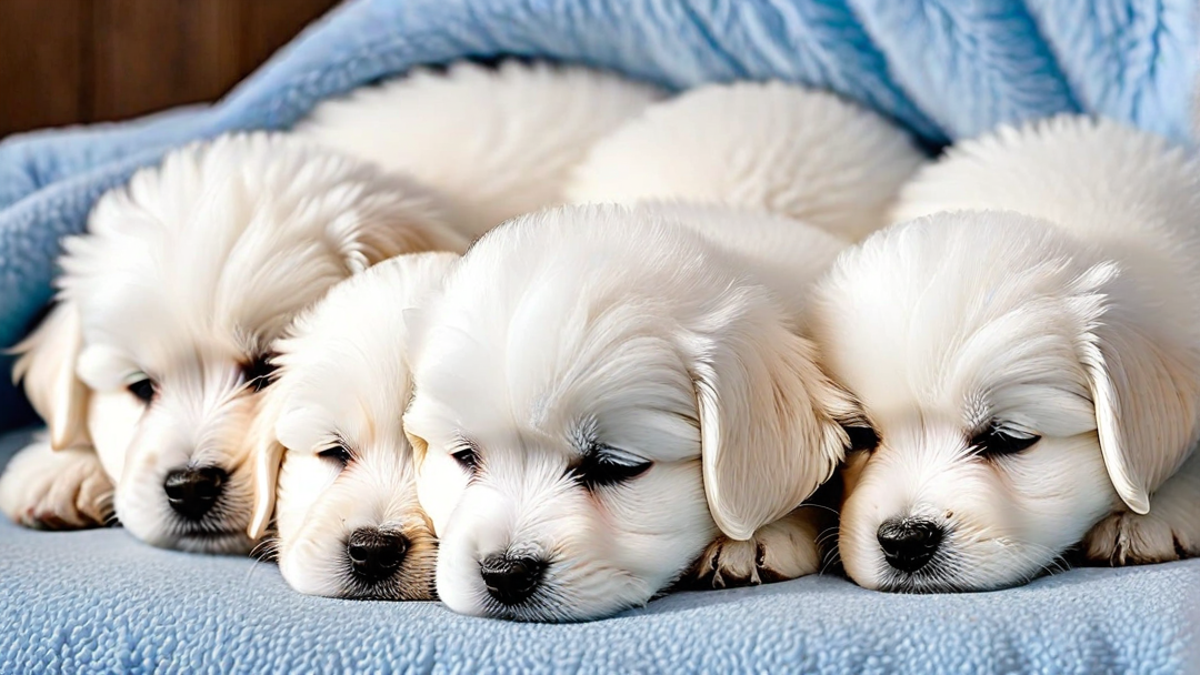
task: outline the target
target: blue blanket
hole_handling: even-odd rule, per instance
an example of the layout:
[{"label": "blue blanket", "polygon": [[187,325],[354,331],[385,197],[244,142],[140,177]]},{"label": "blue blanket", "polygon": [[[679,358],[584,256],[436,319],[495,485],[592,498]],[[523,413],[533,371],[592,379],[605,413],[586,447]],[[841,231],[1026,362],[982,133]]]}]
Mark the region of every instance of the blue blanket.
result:
[{"label": "blue blanket", "polygon": [[[828,88],[891,116],[933,147],[999,124],[1068,111],[1085,111],[1108,115],[1185,142],[1191,141],[1191,110],[1200,56],[1195,0],[488,0],[357,0],[344,5],[316,24],[217,105],[179,110],[130,123],[41,132],[0,141],[0,345],[13,344],[50,294],[59,237],[83,230],[87,212],[98,195],[183,142],[236,129],[289,127],[320,100],[419,65],[472,57],[517,55],[586,63],[679,89],[709,81],[779,78]],[[0,385],[0,428],[16,426],[27,413],[14,389]]]},{"label": "blue blanket", "polygon": [[[1195,673],[1200,662],[1200,560],[1139,568],[1077,570],[1003,592],[933,596],[887,595],[861,589],[842,579],[822,575],[757,588],[676,594],[609,620],[577,625],[518,624],[454,615],[439,604],[344,601],[298,595],[287,588],[274,565],[236,558],[191,555],[147,547],[119,529],[66,533],[33,532],[0,521],[0,673],[71,672],[278,672],[597,672],[1012,673]],[[0,465],[27,436],[19,432],[0,438]]]}]

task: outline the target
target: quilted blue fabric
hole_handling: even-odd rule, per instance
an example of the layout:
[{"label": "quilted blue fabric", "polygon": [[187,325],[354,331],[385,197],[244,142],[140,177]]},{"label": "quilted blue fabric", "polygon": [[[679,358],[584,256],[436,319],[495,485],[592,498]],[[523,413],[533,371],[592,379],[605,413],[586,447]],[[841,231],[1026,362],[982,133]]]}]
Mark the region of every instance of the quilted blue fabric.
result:
[{"label": "quilted blue fabric", "polygon": [[[317,23],[217,105],[172,112],[129,123],[35,133],[0,141],[0,345],[12,344],[50,294],[59,237],[82,229],[95,197],[182,142],[235,129],[288,127],[320,100],[415,66],[464,58],[516,55],[586,63],[679,89],[710,81],[777,78],[828,88],[891,116],[932,146],[976,134],[1004,121],[1017,121],[1067,111],[1085,111],[1111,116],[1185,142],[1191,140],[1190,109],[1200,56],[1200,14],[1189,0],[628,0],[354,0]],[[25,413],[15,389],[0,386],[0,428],[17,424]]]},{"label": "quilted blue fabric", "polygon": [[[30,532],[3,521],[0,525],[0,672],[178,672],[195,673],[290,672],[600,673],[604,672],[1005,673],[1031,672],[1088,675],[1107,673],[1195,673],[1200,667],[1200,560],[1129,569],[1080,569],[1002,592],[932,596],[887,595],[861,589],[840,578],[819,576],[754,588],[677,594],[608,620],[574,625],[517,624],[455,615],[439,604],[345,601],[298,595],[287,588],[274,565],[240,558],[192,555],[150,548],[117,529],[62,533]],[[0,439],[0,464],[28,435],[18,431]]]}]

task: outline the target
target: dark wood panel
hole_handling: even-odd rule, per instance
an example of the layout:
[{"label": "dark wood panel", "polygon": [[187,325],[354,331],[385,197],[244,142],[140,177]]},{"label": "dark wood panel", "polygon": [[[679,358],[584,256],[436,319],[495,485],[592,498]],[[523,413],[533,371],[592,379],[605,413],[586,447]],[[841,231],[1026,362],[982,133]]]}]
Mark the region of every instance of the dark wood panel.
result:
[{"label": "dark wood panel", "polygon": [[232,0],[104,0],[92,3],[95,41],[93,66],[94,92],[93,116],[97,119],[112,119],[144,114],[170,106],[218,98],[238,80],[241,74],[239,60],[239,2]]},{"label": "dark wood panel", "polygon": [[90,96],[86,60],[90,35],[90,0],[0,0],[0,137],[16,131],[43,126],[63,125],[89,120]]},{"label": "dark wood panel", "polygon": [[320,17],[337,4],[340,0],[251,0],[242,4],[241,68],[247,75],[311,22]]}]

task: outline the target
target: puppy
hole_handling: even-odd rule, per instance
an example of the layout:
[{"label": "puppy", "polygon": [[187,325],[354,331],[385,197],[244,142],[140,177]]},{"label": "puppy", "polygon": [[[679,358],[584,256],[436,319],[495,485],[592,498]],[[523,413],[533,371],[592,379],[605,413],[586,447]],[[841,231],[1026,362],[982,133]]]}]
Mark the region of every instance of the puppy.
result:
[{"label": "puppy", "polygon": [[779,82],[708,85],[648,106],[644,112],[599,141],[574,173],[566,192],[571,203],[616,202],[629,204],[667,199],[698,204],[716,204],[792,217],[854,242],[887,224],[888,212],[901,188],[927,159],[905,133],[875,113],[842,100],[832,94]]},{"label": "puppy", "polygon": [[[827,265],[844,243],[803,223],[714,207],[643,206],[630,208],[609,205],[566,207],[516,219],[485,235],[450,274],[419,320],[413,351],[414,398],[403,420],[417,459],[417,491],[441,541],[437,575],[438,596],[457,612],[518,620],[576,620],[602,617],[649,600],[686,572],[721,532],[729,537],[736,563],[784,577],[813,572],[819,562],[809,519],[755,533],[791,513],[834,468],[849,441],[843,425],[858,419],[854,402],[815,367],[812,346],[798,332],[794,303],[811,272]],[[742,231],[751,240],[784,242],[779,260],[790,260],[792,292],[776,292],[757,277],[752,258],[703,235],[704,227]],[[785,542],[799,540],[768,555],[766,541]],[[722,566],[720,545],[708,553]]]},{"label": "puppy", "polygon": [[385,258],[410,251],[463,249],[466,243],[452,228],[436,195],[416,183],[285,136],[256,133],[194,144],[169,154],[158,167],[138,171],[127,186],[104,195],[90,215],[87,233],[64,240],[57,308],[21,346],[15,374],[48,424],[48,436],[22,451],[0,479],[0,508],[14,520],[37,527],[78,527],[106,522],[110,503],[129,532],[153,545],[213,553],[246,552],[252,496],[246,436],[261,394],[272,380],[269,348],[296,313],[320,298],[331,285]]},{"label": "puppy", "polygon": [[[442,293],[430,302],[413,350],[415,394],[405,420],[418,468],[418,494],[441,539],[437,579],[439,595],[456,612],[522,620],[576,620],[602,617],[645,602],[688,572],[716,586],[793,577],[817,571],[817,518],[797,506],[828,476],[856,432],[856,402],[820,372],[801,323],[809,284],[846,242],[809,225],[767,212],[823,214],[823,224],[845,236],[882,226],[881,204],[889,203],[901,181],[852,165],[873,146],[886,174],[908,176],[920,158],[898,131],[880,131],[832,98],[777,83],[706,87],[652,107],[599,143],[576,172],[566,194],[576,202],[626,201],[637,207],[577,206],[521,218],[485,236],[450,274]],[[826,206],[805,211],[811,194],[825,194]],[[843,126],[822,117],[842,113]]]},{"label": "puppy", "polygon": [[[494,70],[464,63],[442,72],[426,71],[319,105],[292,133],[288,146],[304,143],[328,149],[291,149],[273,158],[279,140],[238,151],[241,141],[225,141],[219,150],[187,149],[97,206],[90,234],[64,260],[78,269],[80,280],[63,279],[63,298],[85,297],[83,318],[69,301],[19,351],[27,354],[15,371],[50,427],[50,439],[15,465],[0,492],[0,510],[30,526],[81,527],[107,519],[110,486],[101,473],[128,485],[117,490],[117,513],[134,534],[159,545],[206,551],[241,551],[249,545],[243,534],[249,515],[249,484],[237,470],[247,453],[239,441],[253,416],[253,396],[232,395],[243,380],[268,383],[267,347],[297,311],[319,298],[330,285],[369,264],[398,253],[432,248],[462,251],[465,239],[523,210],[561,201],[567,171],[596,137],[661,94],[655,89],[585,69],[511,63]],[[175,367],[194,372],[158,405],[158,388],[176,388],[151,378],[124,381],[140,371],[176,382]],[[183,259],[193,247],[203,252],[185,265],[150,260],[162,250]],[[129,351],[146,343],[162,352],[147,366]],[[92,278],[106,279],[108,294],[92,290]],[[88,425],[103,426],[100,440],[88,437]],[[183,308],[200,300],[206,303],[195,315]],[[240,372],[226,369],[230,358],[244,364]],[[140,457],[128,470],[126,448]],[[52,458],[52,449],[84,449]],[[212,348],[225,359],[213,366]],[[77,368],[88,386],[75,382]]]},{"label": "puppy", "polygon": [[493,68],[470,62],[458,62],[445,69],[420,69],[379,86],[359,88],[346,97],[324,102],[293,130],[303,138],[414,178],[439,190],[456,208],[466,236],[474,238],[507,219],[551,205],[562,204],[567,178],[595,142],[663,96],[662,90],[611,74],[582,67],[508,60]]},{"label": "puppy", "polygon": [[865,588],[922,592],[990,589],[1019,584],[1059,564],[1062,553],[1082,540],[1088,556],[1118,564],[1172,559],[1197,553],[1200,542],[1196,461],[1174,477],[1197,438],[1197,396],[1200,389],[1200,243],[1197,238],[1200,186],[1195,162],[1160,139],[1109,122],[1063,117],[963,143],[917,177],[902,193],[895,224],[846,253],[820,285],[812,319],[827,369],[860,399],[881,443],[848,459],[839,544],[847,573]]},{"label": "puppy", "polygon": [[400,413],[407,407],[411,391],[405,349],[408,332],[405,318],[425,294],[436,287],[457,256],[446,252],[401,256],[382,263],[335,286],[324,299],[297,319],[286,338],[276,342],[277,381],[265,394],[257,425],[260,429],[255,457],[256,499],[250,537],[258,539],[275,510],[278,535],[274,546],[282,575],[297,592],[327,596],[395,600],[432,599],[437,548],[432,526],[417,503],[411,450],[400,425]]}]

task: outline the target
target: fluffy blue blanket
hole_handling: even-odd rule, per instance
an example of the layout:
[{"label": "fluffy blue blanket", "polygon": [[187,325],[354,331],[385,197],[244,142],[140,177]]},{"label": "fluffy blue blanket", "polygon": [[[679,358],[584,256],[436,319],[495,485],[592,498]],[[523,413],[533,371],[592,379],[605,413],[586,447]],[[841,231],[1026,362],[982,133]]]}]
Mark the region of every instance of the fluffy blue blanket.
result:
[{"label": "fluffy blue blanket", "polygon": [[[129,123],[35,133],[0,142],[0,345],[12,345],[50,294],[59,237],[83,230],[87,212],[97,196],[181,142],[237,129],[288,127],[320,100],[419,65],[472,57],[519,55],[586,63],[679,89],[709,81],[778,78],[829,88],[891,116],[933,146],[984,131],[1000,122],[1022,120],[1065,111],[1087,111],[1115,117],[1183,141],[1191,141],[1191,106],[1200,56],[1199,17],[1192,0],[575,0],[355,0],[326,16],[217,105],[183,110]],[[26,413],[15,390],[0,385],[0,428],[15,426]]]},{"label": "fluffy blue blanket", "polygon": [[[1200,617],[1200,560],[1129,569],[1083,569],[1035,581],[1026,587],[994,593],[930,596],[889,595],[863,590],[842,579],[822,575],[755,588],[676,594],[608,620],[576,625],[529,625],[458,616],[439,604],[344,601],[298,595],[287,588],[274,565],[238,558],[191,555],[147,547],[118,529],[68,533],[33,532],[0,521],[0,673],[82,672],[291,673],[309,672],[580,673],[688,672],[919,673],[1195,673],[1200,657],[1195,621]],[[19,432],[0,439],[0,467],[26,435]]]},{"label": "fluffy blue blanket", "polygon": [[[289,127],[318,101],[420,64],[510,54],[588,63],[677,88],[718,80],[781,78],[829,88],[894,117],[933,147],[1011,121],[1070,111],[1101,112],[1188,143],[1200,41],[1192,0],[356,0],[319,22],[220,103],[128,123],[32,134],[0,142],[0,344],[12,344],[49,294],[59,236],[80,231],[96,197],[179,143],[233,129]],[[62,534],[31,532],[0,522],[0,672],[541,672],[765,672],[861,673],[922,672],[1194,673],[1200,660],[1200,561],[1118,570],[1086,569],[1046,578],[1019,589],[970,595],[892,596],[865,591],[837,578],[815,577],[752,589],[675,595],[610,620],[580,625],[532,626],[460,617],[433,603],[358,603],[300,596],[287,590],[274,566],[242,559],[193,556],[141,546],[120,529]],[[22,413],[15,389],[0,389],[0,426],[16,424]],[[0,438],[0,466],[26,435]]]}]

